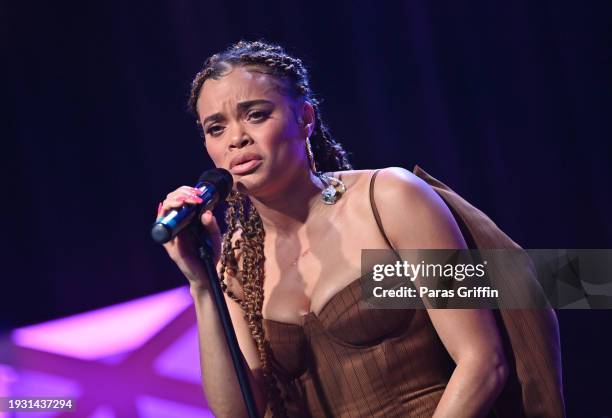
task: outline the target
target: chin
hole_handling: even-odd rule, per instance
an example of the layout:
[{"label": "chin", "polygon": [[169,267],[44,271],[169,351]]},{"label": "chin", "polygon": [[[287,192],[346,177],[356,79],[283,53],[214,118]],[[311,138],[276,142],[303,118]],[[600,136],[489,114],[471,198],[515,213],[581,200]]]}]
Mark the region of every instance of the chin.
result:
[{"label": "chin", "polygon": [[256,194],[262,188],[263,182],[262,176],[255,172],[247,175],[242,175],[234,176],[234,190],[247,195],[252,195]]}]

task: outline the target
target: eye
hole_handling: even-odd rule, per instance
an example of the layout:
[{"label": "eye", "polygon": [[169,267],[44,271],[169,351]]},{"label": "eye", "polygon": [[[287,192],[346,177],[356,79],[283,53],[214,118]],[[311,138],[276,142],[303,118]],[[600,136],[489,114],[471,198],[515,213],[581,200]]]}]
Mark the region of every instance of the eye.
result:
[{"label": "eye", "polygon": [[212,125],[207,128],[206,133],[211,136],[216,137],[214,136],[219,136],[222,132],[223,131],[223,127],[219,125]]},{"label": "eye", "polygon": [[250,120],[254,122],[260,122],[266,120],[270,113],[270,111],[256,110],[254,110],[247,115],[247,119]]}]

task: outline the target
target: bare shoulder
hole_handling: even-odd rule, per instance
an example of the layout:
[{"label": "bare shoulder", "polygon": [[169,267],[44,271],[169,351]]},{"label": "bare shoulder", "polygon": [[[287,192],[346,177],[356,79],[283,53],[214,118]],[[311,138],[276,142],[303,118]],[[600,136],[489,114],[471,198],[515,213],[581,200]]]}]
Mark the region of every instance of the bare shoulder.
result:
[{"label": "bare shoulder", "polygon": [[374,192],[378,204],[391,209],[396,209],[416,211],[430,211],[445,205],[441,199],[433,189],[423,180],[408,170],[400,167],[388,167],[379,170],[376,180]]},{"label": "bare shoulder", "polygon": [[344,182],[348,190],[361,186],[365,183],[369,183],[370,176],[377,170],[369,169],[365,169],[363,170],[347,170],[331,172],[325,174],[332,176]]},{"label": "bare shoulder", "polygon": [[346,193],[341,200],[341,205],[347,214],[347,211],[353,219],[353,222],[361,217],[366,217],[371,210],[368,197],[370,180],[376,170],[369,169],[363,170],[350,170],[331,172],[326,174],[334,177],[343,182],[347,189]]},{"label": "bare shoulder", "polygon": [[376,178],[373,197],[379,210],[382,222],[388,235],[395,248],[461,248],[465,245],[458,226],[451,212],[440,196],[423,180],[406,169],[398,167],[389,167],[381,169]]},{"label": "bare shoulder", "polygon": [[409,202],[406,203],[415,202],[415,199],[424,198],[436,193],[424,181],[408,170],[400,167],[388,167],[379,169],[355,170],[337,171],[329,174],[339,179],[345,183],[347,189],[356,191],[350,194],[360,194],[364,191],[368,192],[373,175],[378,171],[375,183],[374,191],[377,203],[386,204],[392,204],[402,198]]},{"label": "bare shoulder", "polygon": [[[432,205],[440,204],[436,200],[435,192],[421,179],[404,168],[396,167],[389,167],[379,169],[353,170],[339,171],[327,174],[339,179],[347,186],[347,193],[342,199],[342,210],[352,218],[352,222],[375,222],[372,213],[374,205],[384,222],[385,231],[394,228],[397,219],[409,223],[414,217],[407,218],[407,214],[415,214],[419,212],[430,210]],[[375,182],[371,181],[376,173]]]},{"label": "bare shoulder", "polygon": [[435,193],[431,187],[420,178],[407,169],[399,167],[388,167],[379,170],[376,181],[379,196],[384,197],[388,194],[393,195],[397,193],[404,195],[408,194],[409,196],[414,198],[425,197],[431,193]]}]

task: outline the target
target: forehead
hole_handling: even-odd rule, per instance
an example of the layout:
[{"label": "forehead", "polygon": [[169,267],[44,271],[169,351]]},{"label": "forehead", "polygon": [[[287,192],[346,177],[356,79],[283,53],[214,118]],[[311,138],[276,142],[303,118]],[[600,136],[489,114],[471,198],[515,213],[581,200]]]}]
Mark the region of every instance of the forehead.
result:
[{"label": "forehead", "polygon": [[205,81],[200,92],[197,104],[197,108],[199,115],[203,118],[211,114],[222,111],[228,106],[233,107],[238,103],[242,101],[261,99],[266,99],[275,102],[283,101],[289,99],[280,93],[279,82],[269,75],[258,71],[255,69],[247,69],[243,67],[235,67],[218,79],[209,79]]}]

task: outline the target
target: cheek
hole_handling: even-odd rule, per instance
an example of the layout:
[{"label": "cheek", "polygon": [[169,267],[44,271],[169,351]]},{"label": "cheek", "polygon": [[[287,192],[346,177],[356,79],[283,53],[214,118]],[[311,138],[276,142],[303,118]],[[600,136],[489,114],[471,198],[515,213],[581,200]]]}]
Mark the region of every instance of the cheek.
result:
[{"label": "cheek", "polygon": [[269,131],[267,137],[267,147],[273,158],[279,161],[292,161],[299,158],[299,143],[300,141],[290,127],[279,127],[273,131]]},{"label": "cheek", "polygon": [[296,143],[300,141],[299,132],[295,124],[289,123],[271,123],[263,129],[261,139],[265,138],[266,141],[272,149],[276,149],[285,153],[294,151]]},{"label": "cheek", "polygon": [[304,154],[302,149],[300,146],[301,142],[295,138],[284,138],[283,142],[276,146],[272,159],[275,161],[274,166],[284,172],[293,168],[299,167]]},{"label": "cheek", "polygon": [[218,145],[214,144],[209,140],[207,143],[205,140],[204,144],[205,150],[213,162],[217,167],[221,167],[223,162],[222,153],[223,155],[222,151]]}]

